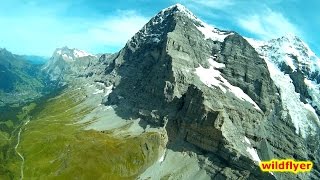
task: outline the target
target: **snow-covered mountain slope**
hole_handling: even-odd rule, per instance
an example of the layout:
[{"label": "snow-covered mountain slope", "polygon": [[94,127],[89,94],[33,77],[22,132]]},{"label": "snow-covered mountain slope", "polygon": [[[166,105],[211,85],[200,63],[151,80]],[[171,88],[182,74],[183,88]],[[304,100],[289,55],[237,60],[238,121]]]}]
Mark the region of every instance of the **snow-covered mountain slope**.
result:
[{"label": "snow-covered mountain slope", "polygon": [[287,65],[294,71],[298,69],[305,72],[307,76],[311,76],[311,74],[315,72],[320,70],[320,60],[315,54],[309,47],[309,46],[296,36],[292,35],[288,35],[280,38],[275,39],[265,42],[260,41],[253,42],[255,40],[249,40],[255,47],[259,47],[258,51],[268,58],[273,62],[280,66],[282,62]]},{"label": "snow-covered mountain slope", "polygon": [[300,134],[304,137],[306,137],[310,134],[315,136],[319,131],[320,124],[319,117],[320,113],[319,109],[320,105],[320,88],[319,81],[320,59],[311,50],[306,43],[305,43],[297,37],[292,35],[288,35],[277,39],[273,39],[266,42],[258,41],[248,38],[247,39],[251,44],[255,48],[262,58],[266,60],[271,77],[274,81],[280,91],[283,106],[287,111],[291,118],[296,128],[296,132]]}]

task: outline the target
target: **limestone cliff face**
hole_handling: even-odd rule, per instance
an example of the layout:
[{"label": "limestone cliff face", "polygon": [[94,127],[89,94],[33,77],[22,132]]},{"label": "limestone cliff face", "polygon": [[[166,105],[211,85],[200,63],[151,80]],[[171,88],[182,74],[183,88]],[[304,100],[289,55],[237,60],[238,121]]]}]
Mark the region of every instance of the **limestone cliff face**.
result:
[{"label": "limestone cliff face", "polygon": [[[312,160],[316,165],[319,161],[319,140],[315,140],[313,135],[305,138],[297,134],[291,119],[282,105],[281,93],[272,79],[266,62],[244,38],[235,32],[229,32],[210,27],[201,21],[181,5],[176,5],[162,11],[153,18],[136,34],[118,54],[109,57],[103,77],[105,83],[114,84],[114,89],[104,103],[108,105],[116,105],[118,115],[127,118],[140,118],[150,125],[156,127],[165,127],[168,133],[169,141],[166,147],[179,151],[190,151],[198,153],[201,166],[214,178],[284,179],[289,178],[307,179],[319,177],[319,168],[317,164],[311,174],[276,174],[262,173],[257,165],[260,160],[269,160],[273,158],[294,158],[300,160]],[[209,157],[209,161],[202,162],[201,156]],[[317,141],[308,145],[308,138]]]}]

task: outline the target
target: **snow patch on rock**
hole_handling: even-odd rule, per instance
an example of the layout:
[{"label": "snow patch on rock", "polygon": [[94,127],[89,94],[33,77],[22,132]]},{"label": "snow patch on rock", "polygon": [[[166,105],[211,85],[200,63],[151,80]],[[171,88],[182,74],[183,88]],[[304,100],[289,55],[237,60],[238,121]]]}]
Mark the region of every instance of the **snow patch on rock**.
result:
[{"label": "snow patch on rock", "polygon": [[93,95],[100,94],[104,92],[104,90],[102,89],[96,89],[94,93],[93,91]]},{"label": "snow patch on rock", "polygon": [[228,33],[220,31],[217,29],[203,22],[202,21],[200,26],[196,26],[197,29],[205,36],[204,40],[210,39],[214,41],[218,41],[223,42],[226,37],[234,33]]},{"label": "snow patch on rock", "polygon": [[90,56],[95,56],[93,55],[88,53],[82,50],[74,49],[73,53],[74,57],[78,58]]},{"label": "snow patch on rock", "polygon": [[246,147],[246,152],[250,154],[248,155],[250,155],[252,160],[256,162],[261,162],[261,159],[260,159],[256,150],[256,149],[253,148],[252,145],[247,137],[244,137],[244,140],[241,142],[245,142],[247,149]]},{"label": "snow patch on rock", "polygon": [[66,61],[73,61],[73,58],[70,56],[66,54],[62,54],[62,58]]},{"label": "snow patch on rock", "polygon": [[166,151],[166,149],[160,158],[159,158],[158,162],[161,163],[165,160]]},{"label": "snow patch on rock", "polygon": [[197,68],[196,68],[195,72],[203,83],[212,88],[213,87],[217,87],[221,89],[225,94],[228,90],[228,92],[232,93],[238,98],[243,101],[246,101],[250,103],[254,106],[254,108],[261,111],[261,110],[257,104],[245,93],[243,91],[241,88],[231,85],[221,74],[221,72],[217,69],[225,67],[225,65],[221,63],[216,62],[213,57],[210,57],[209,60],[208,60],[211,66],[207,69],[201,66],[201,65]]},{"label": "snow patch on rock", "polygon": [[110,86],[106,87],[105,88],[105,95],[103,96],[107,96],[112,93],[113,85]]}]

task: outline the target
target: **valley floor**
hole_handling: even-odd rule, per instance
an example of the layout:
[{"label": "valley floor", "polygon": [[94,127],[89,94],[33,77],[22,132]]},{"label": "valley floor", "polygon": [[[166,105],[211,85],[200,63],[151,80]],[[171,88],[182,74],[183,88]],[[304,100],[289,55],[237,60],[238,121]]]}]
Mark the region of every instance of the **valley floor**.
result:
[{"label": "valley floor", "polygon": [[[28,179],[32,178],[61,179],[73,179],[75,178],[86,179],[92,178],[97,179],[135,179],[152,164],[157,161],[163,153],[163,132],[161,129],[145,130],[138,125],[139,120],[125,120],[118,117],[112,107],[107,107],[96,102],[101,102],[102,95],[98,93],[92,94],[87,94],[87,89],[83,88],[68,88],[55,97],[46,100],[27,115],[21,116],[24,119],[22,125],[15,130],[12,142],[8,145],[13,152],[10,152],[10,158],[6,157],[7,161],[1,165],[5,167],[9,170],[0,172],[0,179]],[[87,86],[87,88],[95,88],[95,86]],[[8,139],[6,134],[0,134]]]}]

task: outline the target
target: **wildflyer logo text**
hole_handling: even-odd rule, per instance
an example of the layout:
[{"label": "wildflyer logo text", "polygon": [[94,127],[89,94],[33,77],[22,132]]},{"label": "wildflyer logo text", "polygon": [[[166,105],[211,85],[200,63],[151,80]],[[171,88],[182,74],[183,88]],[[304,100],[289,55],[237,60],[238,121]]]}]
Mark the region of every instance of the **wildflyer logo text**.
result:
[{"label": "wildflyer logo text", "polygon": [[263,161],[259,163],[260,169],[265,172],[290,172],[295,173],[306,172],[310,172],[313,166],[313,163],[310,161],[295,161],[291,159],[284,160],[280,160],[274,159],[270,161]]}]

